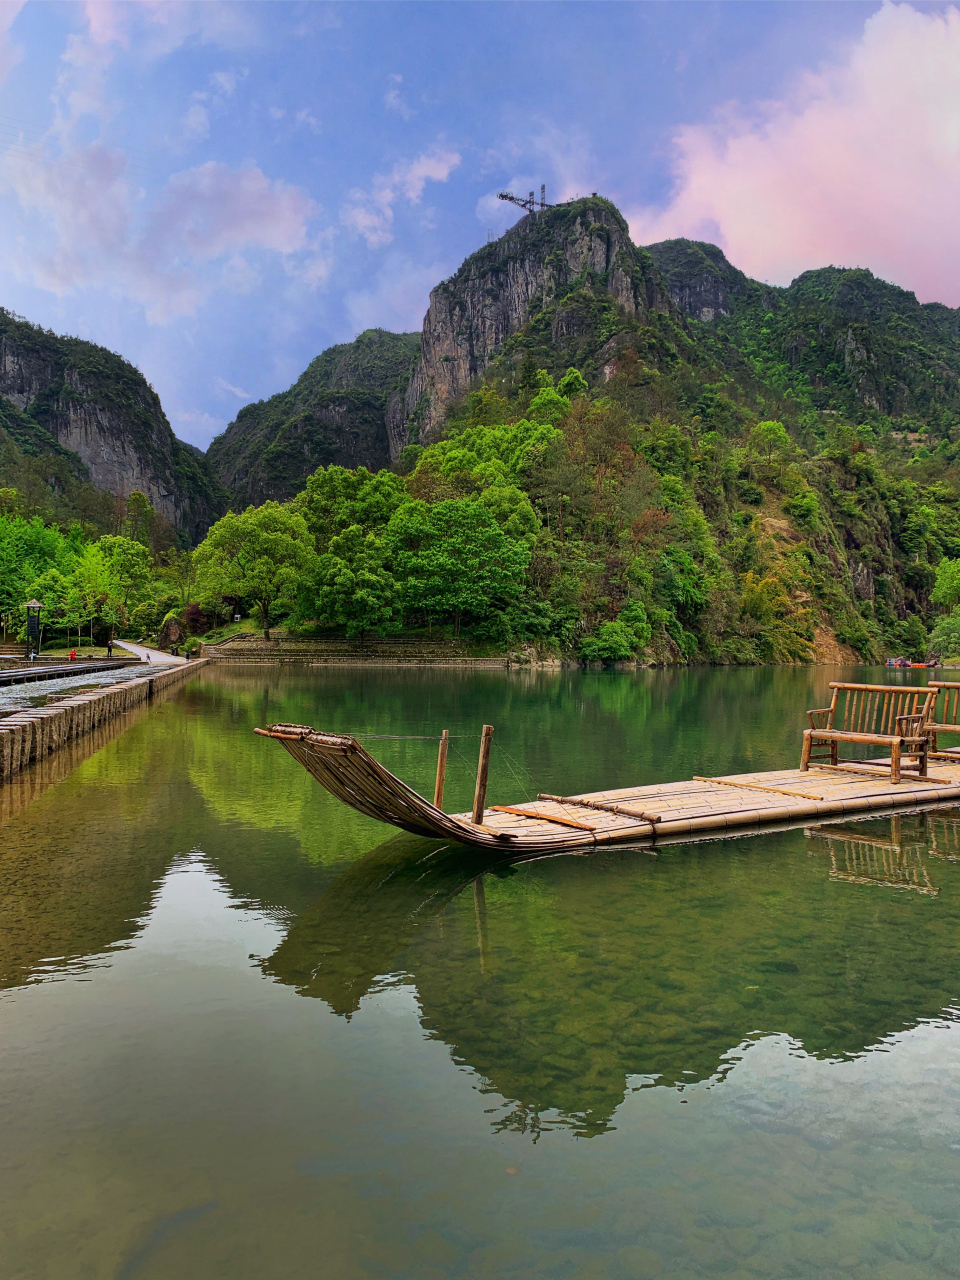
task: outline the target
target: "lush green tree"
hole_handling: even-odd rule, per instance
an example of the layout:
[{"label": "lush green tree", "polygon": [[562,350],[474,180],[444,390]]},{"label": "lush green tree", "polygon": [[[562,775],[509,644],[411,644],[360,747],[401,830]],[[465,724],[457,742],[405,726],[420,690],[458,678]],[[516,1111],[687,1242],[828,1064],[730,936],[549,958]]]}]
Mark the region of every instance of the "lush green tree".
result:
[{"label": "lush green tree", "polygon": [[146,495],[138,490],[133,490],[126,499],[126,514],[123,526],[123,531],[126,537],[150,549],[156,523],[156,511]]},{"label": "lush green tree", "polygon": [[527,495],[515,485],[497,484],[484,490],[479,497],[480,503],[493,514],[499,525],[508,536],[516,540],[533,537],[540,529],[543,523],[534,510]]},{"label": "lush green tree", "polygon": [[778,421],[771,420],[757,423],[751,432],[751,437],[758,450],[767,454],[767,462],[772,462],[774,453],[778,453],[788,450],[791,445],[790,436],[783,424]]},{"label": "lush green tree", "polygon": [[541,373],[539,389],[531,401],[528,410],[528,416],[533,422],[557,425],[571,409],[570,401],[566,396],[555,389],[549,374]]},{"label": "lush green tree", "polygon": [[410,498],[404,480],[393,472],[383,471],[372,473],[362,466],[353,471],[337,466],[321,468],[308,479],[305,491],[293,500],[292,506],[305,520],[308,528],[315,538],[318,552],[326,550],[331,539],[352,526],[359,526],[365,532],[375,532],[385,528],[395,510]]},{"label": "lush green tree", "polygon": [[557,390],[560,395],[570,400],[587,394],[588,388],[587,381],[575,367],[569,367],[557,384]]},{"label": "lush green tree", "polygon": [[960,603],[960,558],[954,559],[944,558],[938,564],[936,570],[936,583],[930,594],[931,602],[949,610],[955,609]]},{"label": "lush green tree", "polygon": [[[36,599],[42,606],[39,617],[40,631],[39,642],[42,648],[44,633],[66,627],[65,608],[70,588],[70,582],[56,567],[50,567],[30,583],[27,589],[29,599]],[[23,635],[26,636],[26,614],[23,610]]]},{"label": "lush green tree", "polygon": [[939,618],[934,625],[930,634],[929,647],[933,654],[940,658],[948,658],[960,656],[960,607],[956,607],[948,614]]},{"label": "lush green tree", "polygon": [[364,636],[370,630],[386,633],[400,629],[401,615],[397,583],[387,567],[387,546],[373,534],[365,534],[360,526],[354,525],[331,540],[328,552],[319,558],[313,600],[318,620],[346,628],[347,634]]},{"label": "lush green tree", "polygon": [[242,513],[228,513],[211,528],[195,554],[198,573],[198,587],[201,595],[231,596],[250,601],[267,640],[272,619],[291,610],[304,581],[314,578],[317,562],[313,539],[304,516],[290,507],[274,502],[268,502],[259,508],[249,507]]},{"label": "lush green tree", "polygon": [[387,529],[387,540],[392,548],[395,573],[401,584],[406,608],[425,613],[430,619],[453,618],[458,632],[462,616],[482,618],[495,608],[516,598],[523,590],[525,573],[531,553],[525,542],[512,539],[503,532],[491,511],[476,500],[458,499],[430,505],[420,501],[410,502],[397,509]]},{"label": "lush green tree", "polygon": [[174,596],[181,611],[189,605],[194,597],[197,578],[197,569],[193,552],[177,548],[169,551],[163,559],[160,575]]}]

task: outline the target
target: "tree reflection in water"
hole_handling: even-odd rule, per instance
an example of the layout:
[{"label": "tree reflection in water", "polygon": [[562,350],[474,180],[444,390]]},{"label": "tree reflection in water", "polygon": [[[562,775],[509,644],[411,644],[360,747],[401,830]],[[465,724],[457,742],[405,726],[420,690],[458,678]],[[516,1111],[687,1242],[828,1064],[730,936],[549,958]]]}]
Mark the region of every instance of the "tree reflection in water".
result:
[{"label": "tree reflection in water", "polygon": [[[778,835],[665,849],[656,860],[629,850],[515,865],[485,861],[472,851],[402,836],[383,844],[343,872],[262,965],[264,972],[349,1019],[367,993],[400,980],[416,984],[425,1033],[448,1044],[455,1061],[480,1075],[483,1089],[506,1100],[491,1111],[494,1126],[538,1134],[543,1125],[563,1124],[586,1136],[607,1130],[628,1088],[720,1080],[756,1037],[784,1033],[809,1054],[826,1059],[859,1055],[893,1032],[948,1012],[960,993],[960,961],[953,943],[960,904],[951,882],[939,900],[925,858],[960,857],[960,813],[951,810]],[[837,865],[824,875],[823,853]]]}]

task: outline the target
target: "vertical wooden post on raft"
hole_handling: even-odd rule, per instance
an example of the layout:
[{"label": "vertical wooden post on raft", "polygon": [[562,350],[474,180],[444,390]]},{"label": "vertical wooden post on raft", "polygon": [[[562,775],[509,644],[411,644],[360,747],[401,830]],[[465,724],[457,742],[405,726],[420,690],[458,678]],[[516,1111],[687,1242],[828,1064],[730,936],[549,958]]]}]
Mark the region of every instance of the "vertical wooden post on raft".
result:
[{"label": "vertical wooden post on raft", "polygon": [[492,725],[484,725],[482,730],[476,787],[471,821],[475,824],[481,824],[485,806],[491,741],[494,730]]},{"label": "vertical wooden post on raft", "polygon": [[445,778],[445,774],[449,740],[449,731],[445,729],[442,732],[439,746],[435,788],[433,804],[435,808],[442,809]]}]

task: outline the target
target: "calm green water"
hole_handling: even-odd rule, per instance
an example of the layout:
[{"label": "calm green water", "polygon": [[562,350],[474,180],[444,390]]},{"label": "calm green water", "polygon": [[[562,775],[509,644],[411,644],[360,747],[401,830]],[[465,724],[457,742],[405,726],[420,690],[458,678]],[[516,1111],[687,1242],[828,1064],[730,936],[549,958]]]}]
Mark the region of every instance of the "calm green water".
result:
[{"label": "calm green water", "polygon": [[[960,1273],[960,812],[739,840],[496,867],[470,851],[399,835],[341,807],[253,726],[282,719],[381,734],[453,732],[447,807],[468,806],[480,723],[497,725],[490,801],[795,763],[805,708],[822,705],[831,670],[539,674],[206,669],[174,698],[153,709],[0,828],[0,1275],[6,1280],[249,1280],[399,1278],[841,1277],[921,1280]],[[433,743],[381,741],[374,753],[421,791],[431,789]]]}]

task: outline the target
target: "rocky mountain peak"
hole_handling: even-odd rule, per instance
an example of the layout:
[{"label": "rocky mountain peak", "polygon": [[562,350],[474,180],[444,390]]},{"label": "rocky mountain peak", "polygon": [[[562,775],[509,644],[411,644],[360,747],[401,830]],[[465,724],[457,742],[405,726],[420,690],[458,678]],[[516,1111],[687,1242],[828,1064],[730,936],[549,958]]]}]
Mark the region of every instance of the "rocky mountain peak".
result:
[{"label": "rocky mountain peak", "polygon": [[416,435],[424,443],[435,437],[444,420],[445,408],[479,379],[510,337],[525,327],[534,315],[552,310],[553,340],[563,342],[581,322],[577,306],[564,307],[564,299],[583,290],[612,299],[627,316],[642,319],[657,310],[672,310],[671,303],[648,256],[632,244],[624,217],[610,201],[592,196],[524,216],[502,237],[471,254],[453,276],[432,290],[422,332],[421,351],[403,401],[393,406],[390,434],[394,448]]},{"label": "rocky mountain peak", "polygon": [[657,243],[646,247],[646,251],[662,274],[671,298],[681,312],[697,320],[708,322],[730,315],[736,304],[759,286],[731,264],[719,247],[707,242],[678,238]]}]

